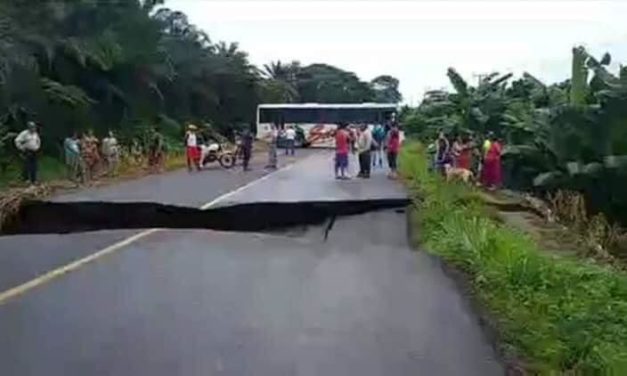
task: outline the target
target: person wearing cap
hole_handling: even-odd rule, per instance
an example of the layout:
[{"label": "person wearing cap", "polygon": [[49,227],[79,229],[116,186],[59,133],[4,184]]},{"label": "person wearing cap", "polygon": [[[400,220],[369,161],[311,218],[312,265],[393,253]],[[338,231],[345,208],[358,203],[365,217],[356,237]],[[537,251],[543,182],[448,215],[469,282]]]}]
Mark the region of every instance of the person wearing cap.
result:
[{"label": "person wearing cap", "polygon": [[32,121],[27,123],[27,129],[22,131],[15,139],[15,145],[23,157],[24,160],[23,175],[24,180],[34,184],[37,182],[37,172],[38,168],[37,161],[37,154],[41,146],[41,141],[37,129],[37,125]]},{"label": "person wearing cap", "polygon": [[191,172],[193,169],[200,170],[200,150],[199,145],[200,145],[197,132],[197,127],[191,123],[188,127],[185,137],[186,153],[188,170]]}]

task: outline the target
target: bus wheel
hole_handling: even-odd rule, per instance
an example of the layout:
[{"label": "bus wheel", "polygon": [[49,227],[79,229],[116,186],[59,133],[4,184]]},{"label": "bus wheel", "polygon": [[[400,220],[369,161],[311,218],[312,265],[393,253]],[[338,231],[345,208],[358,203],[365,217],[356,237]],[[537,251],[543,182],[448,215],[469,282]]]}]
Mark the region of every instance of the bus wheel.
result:
[{"label": "bus wheel", "polygon": [[218,160],[220,165],[224,168],[227,169],[231,168],[235,165],[236,161],[236,160],[235,156],[231,153],[225,153],[220,156]]}]

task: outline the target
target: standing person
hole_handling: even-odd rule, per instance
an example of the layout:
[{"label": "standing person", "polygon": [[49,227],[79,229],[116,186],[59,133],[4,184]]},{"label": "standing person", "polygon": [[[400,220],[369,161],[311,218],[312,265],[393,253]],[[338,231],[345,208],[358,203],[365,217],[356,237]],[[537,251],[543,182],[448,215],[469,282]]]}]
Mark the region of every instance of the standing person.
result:
[{"label": "standing person", "polygon": [[428,153],[430,163],[429,164],[429,171],[434,171],[437,169],[436,162],[437,141],[437,139],[436,138],[435,140],[429,143],[427,147],[427,155]]},{"label": "standing person", "polygon": [[459,155],[461,154],[462,146],[461,136],[460,135],[456,135],[452,137],[451,148],[451,167],[455,166],[456,168],[457,164]]},{"label": "standing person", "polygon": [[80,142],[81,156],[83,161],[85,165],[85,173],[87,181],[96,178],[98,166],[100,162],[100,157],[98,149],[99,140],[94,136],[92,129],[83,134],[83,136]]},{"label": "standing person", "polygon": [[82,160],[81,155],[79,143],[79,137],[75,131],[71,136],[67,137],[64,141],[64,152],[65,160],[67,171],[68,179],[77,183],[82,183],[84,179],[84,169]]},{"label": "standing person", "polygon": [[372,164],[373,167],[376,167],[378,161],[379,168],[383,166],[383,152],[385,144],[386,133],[385,129],[381,124],[377,124],[374,129],[373,132],[374,147],[373,151]]},{"label": "standing person", "polygon": [[285,155],[290,155],[294,156],[295,154],[295,148],[296,132],[293,126],[289,125],[286,127],[285,134],[286,146]]},{"label": "standing person", "polygon": [[482,178],[484,186],[491,190],[499,188],[502,183],[502,168],[501,164],[502,146],[498,139],[493,135],[490,141],[490,146],[485,156]]},{"label": "standing person", "polygon": [[158,173],[163,171],[165,156],[165,143],[163,137],[159,131],[158,127],[155,127],[152,133],[149,146],[149,150],[148,163],[150,171],[153,173],[157,172]]},{"label": "standing person", "polygon": [[117,170],[119,163],[120,159],[119,146],[117,139],[114,134],[113,131],[109,131],[107,136],[102,141],[102,154],[105,165],[106,171],[109,176],[114,176],[117,174]]},{"label": "standing person", "polygon": [[491,147],[493,134],[490,130],[484,140],[481,147],[481,152],[480,175],[480,181],[483,185],[490,178],[486,175],[487,173],[485,166],[487,154]]},{"label": "standing person", "polygon": [[37,174],[38,170],[37,157],[38,152],[41,146],[41,140],[38,132],[36,123],[31,121],[27,123],[27,129],[18,134],[14,141],[17,148],[24,159],[23,174],[23,179],[31,184],[37,184]]},{"label": "standing person", "polygon": [[197,133],[197,128],[194,124],[189,124],[185,137],[186,152],[187,162],[188,171],[192,172],[194,169],[199,172],[200,168],[200,146],[199,137]]},{"label": "standing person", "polygon": [[458,154],[456,160],[456,167],[461,169],[472,170],[472,144],[468,135],[464,135],[463,137],[459,137],[457,141],[458,145]]},{"label": "standing person", "polygon": [[484,157],[486,156],[491,146],[492,141],[494,137],[494,136],[493,132],[489,131],[483,143],[483,153]]},{"label": "standing person", "polygon": [[390,169],[390,173],[387,176],[392,179],[397,179],[397,159],[400,148],[401,142],[400,131],[395,123],[391,128],[388,134],[387,141],[387,155],[388,165]]},{"label": "standing person", "polygon": [[482,166],[483,162],[483,157],[481,145],[477,142],[475,136],[471,135],[469,138],[469,143],[471,151],[471,171],[473,171],[474,176],[481,177]]},{"label": "standing person", "polygon": [[335,161],[335,175],[336,179],[350,179],[348,172],[348,156],[350,148],[350,136],[346,128],[346,124],[340,123],[336,132],[335,137],[335,146],[336,150]]},{"label": "standing person", "polygon": [[445,164],[450,163],[450,145],[448,140],[445,136],[443,132],[440,132],[436,142],[435,164],[437,171],[444,175]]},{"label": "standing person", "polygon": [[364,178],[369,178],[371,169],[371,149],[373,140],[372,139],[372,134],[369,129],[367,124],[362,124],[361,128],[361,132],[359,136],[357,144],[360,169],[358,176]]},{"label": "standing person", "polygon": [[278,130],[276,125],[272,123],[270,131],[267,138],[268,146],[268,163],[266,168],[271,169],[277,169],[277,148]]},{"label": "standing person", "polygon": [[241,141],[242,145],[243,163],[243,171],[250,171],[249,163],[252,155],[253,135],[249,129],[245,129],[242,135],[242,139]]}]

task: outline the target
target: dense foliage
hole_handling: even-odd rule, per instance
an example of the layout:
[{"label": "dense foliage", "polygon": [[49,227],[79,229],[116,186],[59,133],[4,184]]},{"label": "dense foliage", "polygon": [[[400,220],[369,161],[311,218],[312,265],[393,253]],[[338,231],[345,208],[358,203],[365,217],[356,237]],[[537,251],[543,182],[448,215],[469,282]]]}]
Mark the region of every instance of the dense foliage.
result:
[{"label": "dense foliage", "polygon": [[419,107],[405,112],[404,121],[409,131],[427,138],[431,137],[440,129],[453,133],[468,131],[482,137],[490,130],[505,140],[504,161],[508,175],[505,184],[518,189],[531,189],[543,192],[563,188],[584,192],[592,209],[600,210],[614,218],[627,222],[627,195],[623,194],[627,182],[627,68],[621,68],[617,75],[607,70],[612,57],[607,54],[598,60],[589,55],[583,47],[576,47],[573,51],[571,80],[548,86],[527,73],[514,81],[511,75],[490,74],[481,78],[476,86],[470,85],[452,68],[447,71],[454,92],[438,91],[429,92]]},{"label": "dense foliage", "polygon": [[584,375],[621,375],[627,373],[627,278],[621,270],[595,265],[585,260],[558,258],[542,252],[530,238],[493,220],[478,195],[465,185],[447,183],[439,176],[429,171],[425,148],[415,143],[403,146],[400,161],[400,169],[415,201],[413,215],[420,239],[425,249],[438,255],[467,274],[468,280],[481,303],[492,314],[490,322],[496,325],[502,341],[502,350],[513,366],[523,366],[530,374],[553,375],[561,374]]},{"label": "dense foliage", "polygon": [[117,130],[122,139],[140,136],[149,127],[159,124],[166,135],[179,138],[183,122],[209,123],[225,134],[237,127],[248,126],[255,118],[256,105],[260,102],[336,102],[399,101],[398,80],[388,76],[382,76],[371,83],[361,81],[355,74],[324,64],[301,66],[297,61],[289,64],[271,63],[263,70],[251,64],[246,54],[234,43],[213,42],[206,33],[191,24],[185,14],[164,7],[163,0],[126,0],[104,1],[82,0],[13,0],[0,2],[0,161],[12,143],[5,141],[3,135],[21,130],[27,120],[35,120],[43,126],[44,147],[47,153],[56,155],[61,139],[73,130],[93,129],[101,136],[109,129]]}]

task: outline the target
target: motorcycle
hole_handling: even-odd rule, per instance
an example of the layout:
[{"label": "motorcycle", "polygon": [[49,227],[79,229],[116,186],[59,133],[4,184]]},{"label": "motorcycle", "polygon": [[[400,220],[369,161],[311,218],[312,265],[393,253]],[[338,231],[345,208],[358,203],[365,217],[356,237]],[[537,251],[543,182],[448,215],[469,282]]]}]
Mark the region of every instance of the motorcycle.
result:
[{"label": "motorcycle", "polygon": [[215,142],[211,142],[213,143],[203,144],[200,146],[201,150],[201,167],[204,168],[207,164],[212,163],[216,161],[220,164],[220,166],[226,169],[229,169],[235,166],[236,162],[236,154],[228,149],[227,144],[222,144]]}]

